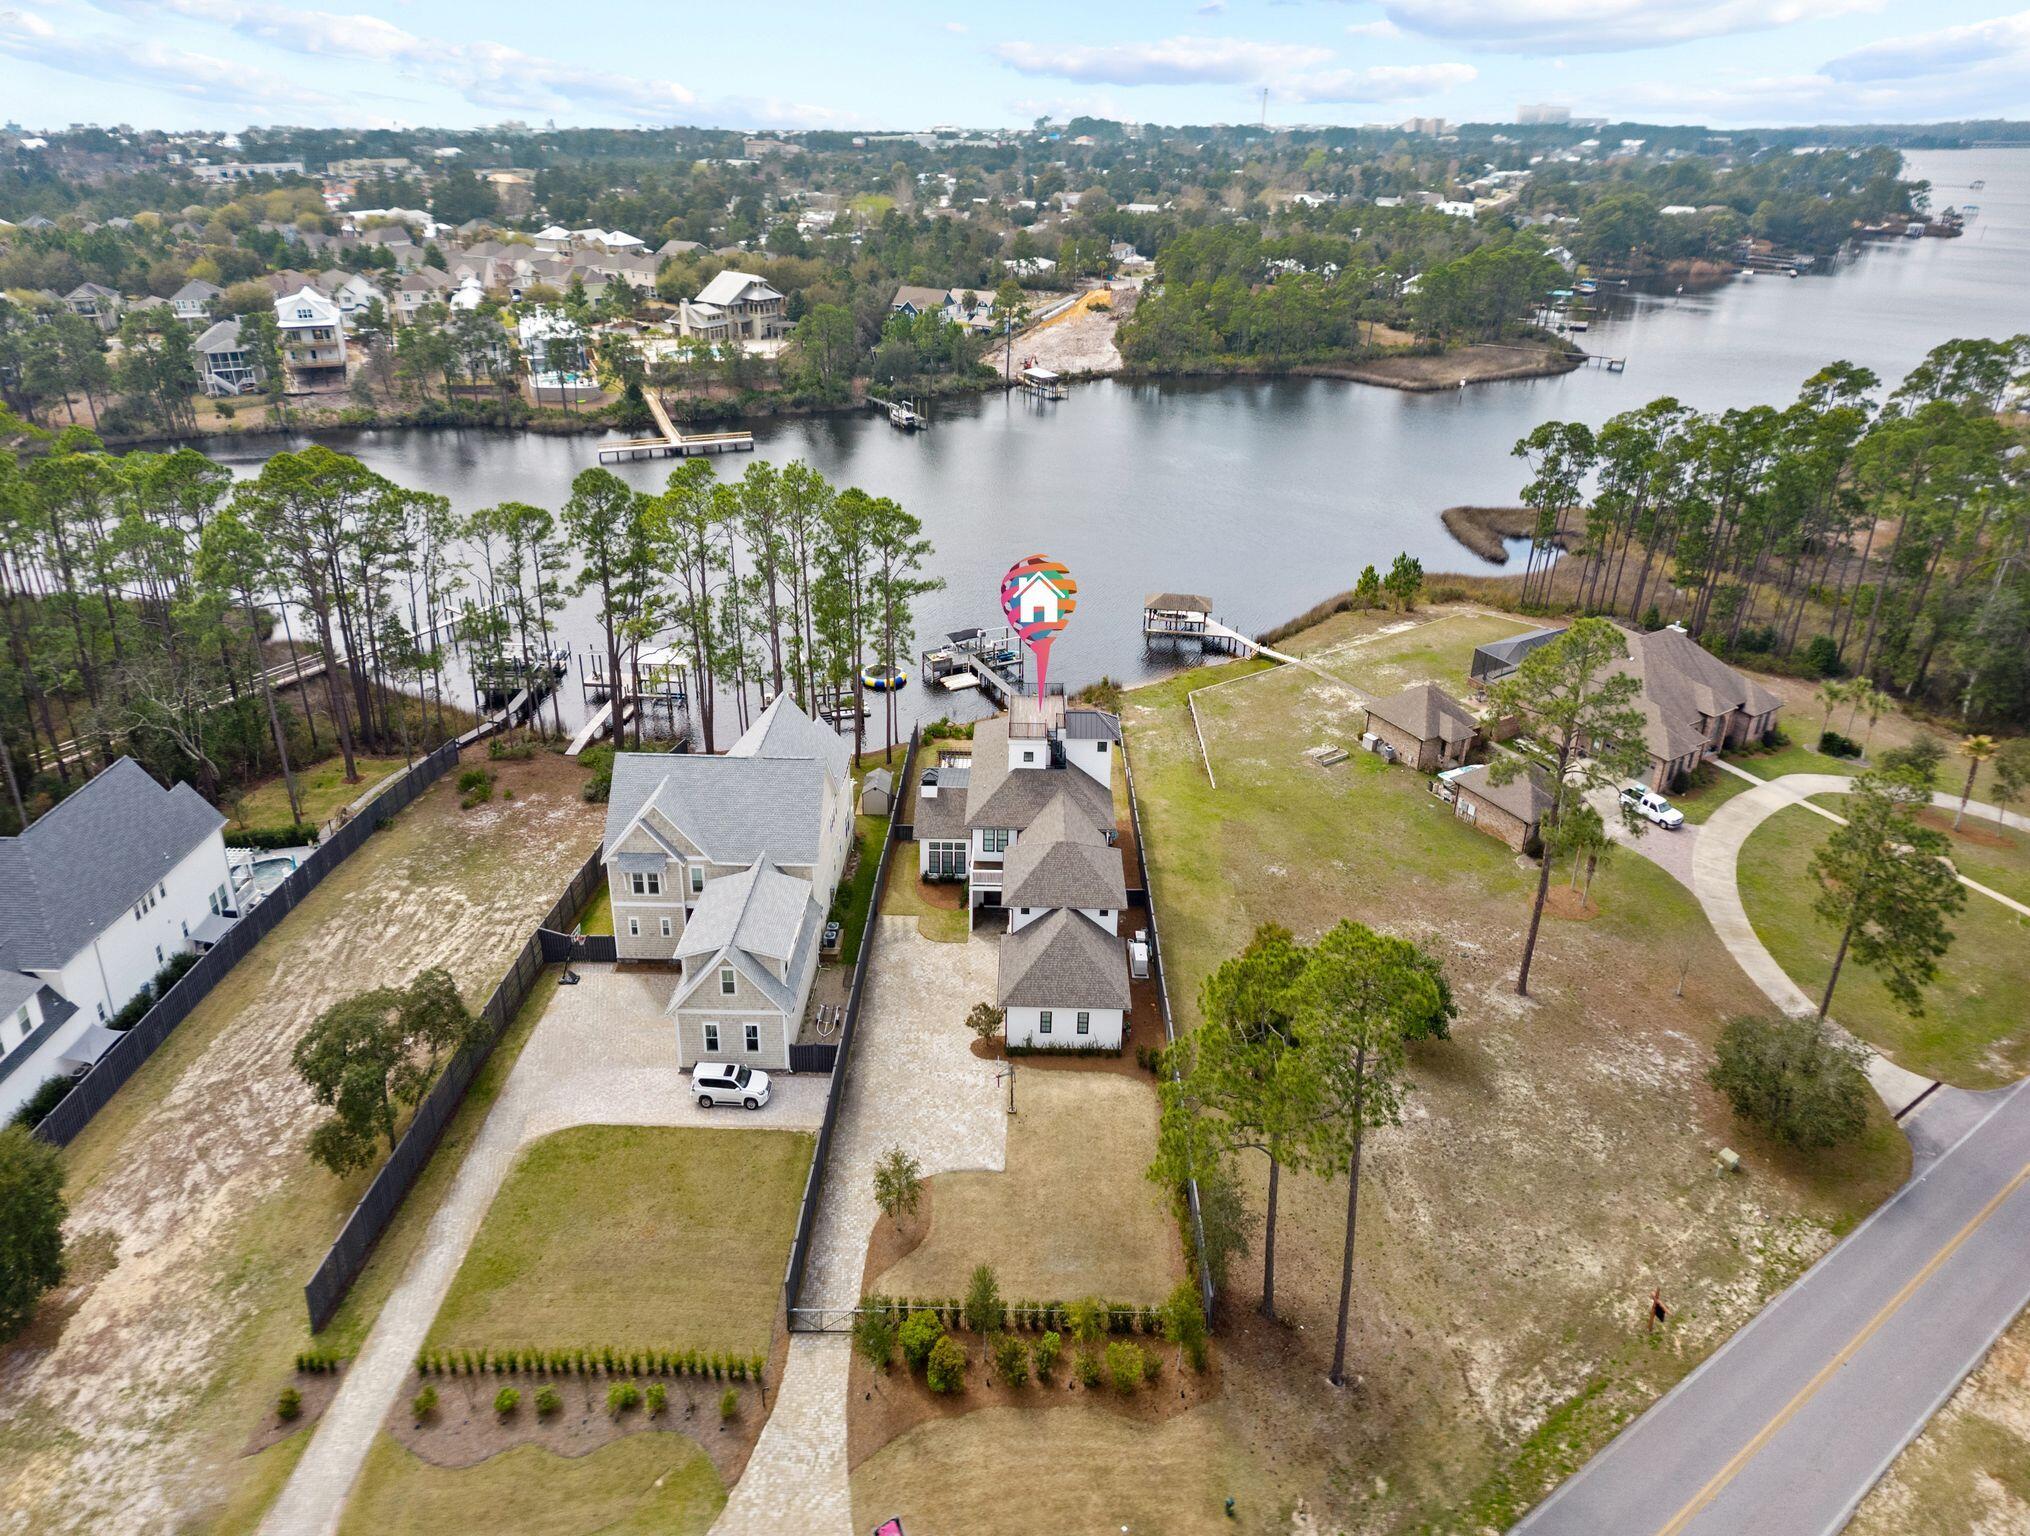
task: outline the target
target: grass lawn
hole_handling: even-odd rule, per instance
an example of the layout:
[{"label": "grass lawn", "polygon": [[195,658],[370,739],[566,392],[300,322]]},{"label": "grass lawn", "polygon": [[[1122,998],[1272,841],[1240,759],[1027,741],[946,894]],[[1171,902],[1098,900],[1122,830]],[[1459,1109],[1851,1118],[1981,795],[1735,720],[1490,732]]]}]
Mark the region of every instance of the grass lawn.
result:
[{"label": "grass lawn", "polygon": [[1729,760],[1745,771],[1765,780],[1775,779],[1791,774],[1836,774],[1851,777],[1863,771],[1864,765],[1857,759],[1831,757],[1808,747],[1792,743],[1770,751],[1735,753]]},{"label": "grass lawn", "polygon": [[[1320,626],[1318,645],[1306,643],[1301,652],[1336,675],[1377,697],[1387,696],[1420,681],[1436,682],[1456,697],[1466,692],[1473,651],[1481,645],[1539,627],[1526,621],[1463,612],[1403,615],[1338,615],[1334,620],[1382,620],[1381,624],[1363,634],[1350,628],[1343,640],[1325,633],[1332,625]],[[1396,633],[1382,632],[1404,623],[1413,626]]]},{"label": "grass lawn", "polygon": [[759,1130],[601,1126],[559,1131],[526,1147],[498,1193],[438,1313],[427,1342],[434,1348],[532,1344],[542,1347],[691,1348],[753,1355],[768,1350],[788,1251],[814,1144],[810,1134]]},{"label": "grass lawn", "polygon": [[1705,765],[1699,772],[1704,782],[1696,782],[1692,788],[1682,793],[1671,793],[1666,798],[1683,813],[1688,823],[1699,824],[1707,820],[1723,805],[1737,795],[1754,787],[1750,782],[1715,766]]},{"label": "grass lawn", "polygon": [[[1950,921],[1957,939],[1940,964],[1938,980],[1927,991],[1922,1016],[1904,1015],[1874,976],[1850,959],[1843,969],[1831,1011],[1838,1021],[1906,1067],[1966,1088],[1994,1087],[2013,1081],[2030,1068],[2030,1028],[2020,1002],[2030,984],[2030,921],[1971,891],[1963,911]],[[1804,807],[1789,807],[1766,819],[1743,847],[1739,865],[1742,900],[1760,939],[1793,979],[1814,999],[1824,990],[1838,936],[1810,910],[1816,885],[1807,872],[1808,861],[1835,827]]]},{"label": "grass lawn", "polygon": [[883,845],[890,825],[888,818],[861,814],[856,819],[858,861],[850,876],[840,884],[834,896],[829,916],[842,923],[841,956],[848,966],[854,962],[874,897],[874,887]]},{"label": "grass lawn", "polygon": [[[917,869],[915,844],[898,846],[879,905],[883,914],[916,916],[920,935],[933,941],[963,944],[968,941],[969,931],[963,884],[930,888],[923,884]],[[956,898],[957,905],[943,905],[931,900],[933,892]]]},{"label": "grass lawn", "polygon": [[[296,777],[303,822],[314,826],[322,823],[389,775],[409,767],[408,758],[355,756],[358,782],[345,781],[343,758],[335,756],[297,769]],[[255,786],[225,808],[230,818],[228,832],[248,827],[279,827],[288,825],[291,819],[286,784],[279,776]]]},{"label": "grass lawn", "polygon": [[1952,831],[1953,811],[1934,806],[1921,811],[1919,819],[1946,835],[1952,844],[1951,860],[1964,876],[2030,905],[2030,834],[1967,813],[1959,832]]},{"label": "grass lawn", "polygon": [[930,1230],[916,1249],[871,1283],[871,1291],[928,1298],[963,1295],[973,1267],[984,1262],[996,1267],[1002,1292],[1007,1299],[1070,1300],[1086,1294],[1148,1306],[1163,1301],[1184,1274],[1176,1229],[1164,1192],[1143,1176],[1156,1143],[1157,1103],[1151,1080],[1112,1072],[1027,1068],[1017,1059],[1016,1114],[1008,1122],[1005,1172],[945,1172],[931,1178]]},{"label": "grass lawn", "polygon": [[470,1467],[446,1468],[426,1463],[384,1433],[377,1437],[348,1499],[340,1529],[344,1536],[431,1536],[478,1520],[494,1536],[703,1536],[725,1505],[726,1493],[709,1457],[687,1435],[646,1431],[612,1442],[582,1457],[563,1457],[537,1445],[520,1445]]},{"label": "grass lawn", "polygon": [[[1033,1529],[1034,1500],[1062,1500],[1082,1529],[1122,1481],[1121,1519],[1139,1530],[1285,1531],[1300,1497],[1320,1526],[1377,1535],[1501,1529],[1716,1346],[1903,1179],[1909,1151],[1883,1113],[1857,1145],[1815,1160],[1786,1153],[1738,1123],[1702,1081],[1719,1023],[1761,1002],[1682,888],[1641,857],[1614,859],[1593,886],[1603,913],[1589,923],[1547,922],[1527,1003],[1511,990],[1534,874],[1505,847],[1453,818],[1415,774],[1364,754],[1323,772],[1301,756],[1317,741],[1357,742],[1362,718],[1342,692],[1296,669],[1198,697],[1220,788],[1209,788],[1184,696],[1239,669],[1212,667],[1132,692],[1125,709],[1174,1006],[1190,1028],[1202,978],[1266,919],[1310,937],[1345,916],[1415,939],[1443,960],[1463,1013],[1450,1041],[1417,1047],[1404,1125],[1369,1138],[1357,1254],[1349,1394],[1326,1389],[1346,1192],[1343,1182],[1287,1175],[1278,1230],[1279,1326],[1256,1319],[1261,1249],[1237,1263],[1222,1297],[1219,1398],[1112,1455],[1091,1416],[1063,1409],[983,1414],[918,1428],[866,1462],[855,1475],[856,1517],[934,1509],[939,1527],[991,1534]],[[1657,1285],[1677,1307],[1669,1330],[1645,1336],[1639,1303]],[[1715,1180],[1710,1159],[1721,1144],[1741,1149],[1752,1178]],[[1007,1498],[1008,1451],[1016,1464],[1050,1467],[1020,1499]],[[1262,1159],[1240,1165],[1252,1204],[1262,1208]],[[1231,1525],[1219,1512],[1227,1494],[1239,1501]]]},{"label": "grass lawn", "polygon": [[594,892],[580,921],[580,931],[587,935],[614,935],[610,885],[602,882]]}]

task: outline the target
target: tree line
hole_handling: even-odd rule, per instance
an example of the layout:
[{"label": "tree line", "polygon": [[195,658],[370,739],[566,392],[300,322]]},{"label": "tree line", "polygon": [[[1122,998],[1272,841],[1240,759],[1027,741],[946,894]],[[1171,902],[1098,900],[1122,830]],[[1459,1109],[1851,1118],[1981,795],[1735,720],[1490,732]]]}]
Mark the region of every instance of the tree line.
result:
[{"label": "tree line", "polygon": [[1669,396],[1617,415],[1597,430],[1578,422],[1547,421],[1515,445],[1532,474],[1521,496],[1533,519],[1520,599],[1528,609],[1628,615],[1651,627],[1676,620],[1711,649],[1812,675],[1862,675],[1970,721],[2021,722],[2030,719],[2030,485],[2018,465],[2023,433],[2001,410],[2030,361],[2030,335],[2004,340],[1955,340],[1939,346],[1884,398],[1872,371],[1839,361],[1811,376],[1793,404],[1699,413]]}]

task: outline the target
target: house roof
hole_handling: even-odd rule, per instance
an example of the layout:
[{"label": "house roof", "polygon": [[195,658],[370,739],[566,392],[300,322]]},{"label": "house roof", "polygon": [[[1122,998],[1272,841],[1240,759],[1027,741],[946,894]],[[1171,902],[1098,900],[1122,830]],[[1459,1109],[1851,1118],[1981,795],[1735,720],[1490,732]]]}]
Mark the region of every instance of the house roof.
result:
[{"label": "house roof", "polygon": [[845,778],[847,749],[843,739],[813,723],[785,697],[764,712],[726,755],[643,753],[616,753],[604,836],[609,858],[644,811],[652,808],[718,864],[751,864],[766,852],[787,863],[811,863],[818,857],[826,781]]},{"label": "house roof", "polygon": [[1098,828],[1115,824],[1111,792],[1081,770],[1068,767],[1009,768],[1008,763],[1008,724],[1005,718],[982,721],[976,726],[966,820],[969,827],[1025,830],[1061,787],[1072,796],[1076,807]]},{"label": "house roof", "polygon": [[937,767],[938,791],[934,798],[926,798],[919,788],[915,807],[913,829],[918,842],[964,840],[967,836],[966,809],[970,778],[970,767],[954,764],[942,764]]},{"label": "house roof", "polygon": [[1497,672],[1505,674],[1519,664],[1524,657],[1564,632],[1562,626],[1534,630],[1489,642],[1476,648],[1471,665],[1471,676],[1481,678]]},{"label": "house roof", "polygon": [[728,269],[718,274],[696,296],[696,303],[723,306],[749,298],[751,290],[760,289],[760,293],[751,296],[761,300],[783,297],[759,276]]},{"label": "house roof", "polygon": [[997,998],[1001,1007],[1049,1007],[1126,1010],[1132,1003],[1123,943],[1080,912],[1062,908],[1003,936],[999,946]]},{"label": "house roof", "polygon": [[1456,791],[1505,811],[1529,825],[1535,825],[1551,808],[1554,799],[1539,774],[1533,768],[1504,784],[1494,783],[1486,766],[1480,765],[1457,775],[1452,779]]},{"label": "house roof", "polygon": [[1709,736],[1700,719],[1724,716],[1738,710],[1754,716],[1780,709],[1783,700],[1775,693],[1712,655],[1681,629],[1669,627],[1648,633],[1627,633],[1629,657],[1616,668],[1638,678],[1642,690],[1639,705],[1646,719],[1645,742],[1652,754],[1668,761],[1702,749]]},{"label": "house roof", "polygon": [[37,820],[20,837],[0,838],[0,967],[23,970],[61,967],[224,824],[225,818],[186,783],[165,790],[137,762],[124,757]]},{"label": "house roof", "polygon": [[65,295],[65,299],[90,298],[105,298],[118,296],[115,290],[92,281],[87,281],[79,284]]},{"label": "house roof", "polygon": [[1473,716],[1459,703],[1434,684],[1424,681],[1367,706],[1367,713],[1406,732],[1419,741],[1438,739],[1448,743],[1473,740],[1478,728]]},{"label": "house roof", "polygon": [[713,954],[730,945],[780,963],[791,958],[805,905],[814,898],[811,882],[784,874],[764,857],[743,871],[709,881],[689,916],[674,955],[680,959]]},{"label": "house roof", "polygon": [[231,317],[215,322],[200,335],[193,345],[196,352],[201,355],[241,350],[241,325],[238,317]]},{"label": "house roof", "polygon": [[1116,743],[1122,741],[1121,717],[1101,710],[1086,708],[1071,708],[1066,711],[1064,719],[1064,736],[1072,740],[1105,740]]},{"label": "house roof", "polygon": [[891,309],[898,310],[906,306],[921,312],[942,309],[950,299],[950,290],[920,285],[904,284],[898,286],[891,301]]},{"label": "house roof", "polygon": [[172,303],[193,302],[203,302],[221,296],[223,289],[204,280],[193,279],[188,281],[170,296]]},{"label": "house roof", "polygon": [[1060,788],[1022,833],[1006,857],[1002,903],[1009,907],[1076,908],[1119,911],[1127,904],[1122,856],[1072,797]]}]

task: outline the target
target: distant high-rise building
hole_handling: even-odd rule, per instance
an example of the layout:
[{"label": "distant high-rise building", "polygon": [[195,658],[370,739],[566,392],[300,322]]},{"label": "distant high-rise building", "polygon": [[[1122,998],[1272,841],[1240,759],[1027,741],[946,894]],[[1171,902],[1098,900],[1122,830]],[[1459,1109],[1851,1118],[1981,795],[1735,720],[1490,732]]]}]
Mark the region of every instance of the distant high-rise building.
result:
[{"label": "distant high-rise building", "polygon": [[1427,135],[1436,137],[1445,134],[1448,128],[1446,119],[1439,117],[1412,117],[1399,124],[1399,130],[1405,133]]},{"label": "distant high-rise building", "polygon": [[1516,121],[1520,124],[1565,124],[1571,121],[1571,112],[1568,107],[1547,103],[1525,103],[1518,106]]}]

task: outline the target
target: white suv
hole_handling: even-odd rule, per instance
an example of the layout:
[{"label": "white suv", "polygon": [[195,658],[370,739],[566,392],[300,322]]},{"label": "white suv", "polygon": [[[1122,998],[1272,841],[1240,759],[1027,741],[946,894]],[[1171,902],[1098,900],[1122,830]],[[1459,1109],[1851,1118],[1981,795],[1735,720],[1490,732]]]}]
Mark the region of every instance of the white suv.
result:
[{"label": "white suv", "polygon": [[1621,791],[1621,802],[1649,821],[1668,830],[1679,830],[1686,823],[1683,814],[1666,799],[1655,791],[1637,784],[1630,784]]},{"label": "white suv", "polygon": [[770,1093],[769,1076],[765,1072],[734,1064],[702,1062],[695,1065],[692,1074],[694,1091],[700,1109],[708,1109],[716,1105],[738,1103],[749,1110],[758,1110],[769,1101]]}]

